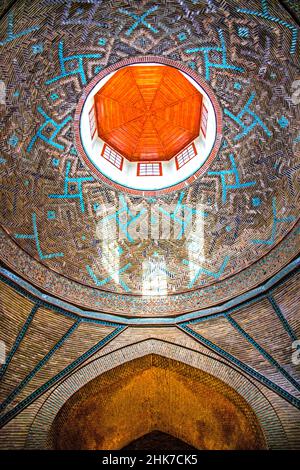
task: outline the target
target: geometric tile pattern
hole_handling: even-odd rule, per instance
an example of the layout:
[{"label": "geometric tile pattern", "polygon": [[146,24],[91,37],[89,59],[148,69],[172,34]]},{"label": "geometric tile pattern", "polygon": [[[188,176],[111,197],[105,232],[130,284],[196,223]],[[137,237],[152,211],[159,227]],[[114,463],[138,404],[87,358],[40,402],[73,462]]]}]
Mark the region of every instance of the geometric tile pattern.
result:
[{"label": "geometric tile pattern", "polygon": [[276,198],[275,196],[272,200],[273,218],[273,223],[271,236],[269,239],[263,240],[252,240],[253,243],[258,244],[262,244],[273,245],[275,241],[277,229],[278,224],[285,223],[290,223],[294,221],[296,217],[292,216],[282,218],[278,218],[277,215]]},{"label": "geometric tile pattern", "polygon": [[273,16],[270,12],[271,3],[270,0],[261,0],[261,9],[255,10],[250,9],[246,8],[238,8],[237,10],[238,12],[266,19],[277,24],[286,28],[292,32],[292,37],[290,51],[291,54],[295,54],[298,37],[298,27],[288,22],[283,20],[277,16]]},{"label": "geometric tile pattern", "polygon": [[[49,194],[49,198],[56,199],[64,199],[62,200],[71,199],[79,199],[81,212],[85,212],[84,200],[82,190],[82,183],[86,181],[93,181],[93,177],[89,176],[83,177],[75,177],[77,178],[68,177],[71,169],[71,163],[69,160],[66,164],[65,176],[64,187],[64,194]],[[78,189],[78,193],[69,192],[70,183],[76,184]]]},{"label": "geometric tile pattern", "polygon": [[[222,29],[218,29],[218,34],[221,45],[221,47],[208,46],[206,47],[198,47],[185,50],[187,54],[192,54],[200,52],[204,54],[205,73],[206,80],[210,80],[211,74],[211,69],[226,70],[231,70],[237,72],[244,72],[243,68],[232,65],[227,62],[227,48]],[[210,61],[210,55],[217,52],[221,52],[222,60],[223,61],[215,63]]]},{"label": "geometric tile pattern", "polygon": [[77,54],[66,57],[64,55],[63,49],[64,45],[63,41],[60,41],[58,47],[58,55],[61,72],[60,74],[46,81],[45,84],[49,85],[60,80],[60,79],[78,75],[83,86],[87,83],[86,76],[84,69],[84,60],[91,59],[96,59],[101,58],[102,54]]},{"label": "geometric tile pattern", "polygon": [[26,234],[15,234],[15,238],[20,239],[33,239],[35,242],[36,247],[40,260],[49,259],[60,257],[63,257],[63,253],[59,252],[60,253],[56,253],[46,254],[48,255],[43,254],[40,244],[38,231],[37,226],[36,214],[34,213],[33,212],[32,216],[33,234],[28,235]]},{"label": "geometric tile pattern", "polygon": [[[256,182],[255,181],[243,183],[240,182],[239,174],[233,154],[230,154],[229,157],[232,166],[230,170],[210,171],[209,170],[207,174],[211,176],[220,176],[222,184],[222,202],[226,204],[227,198],[227,194],[228,190],[241,189],[255,186]],[[233,185],[228,185],[226,182],[226,176],[234,177],[235,181]]]},{"label": "geometric tile pattern", "polygon": [[[228,116],[240,126],[242,130],[242,132],[238,134],[234,137],[234,141],[237,141],[241,139],[258,126],[261,127],[268,137],[272,137],[272,134],[259,117],[256,113],[252,111],[250,107],[254,100],[256,94],[253,92],[247,102],[243,107],[241,111],[236,116],[226,109],[224,111],[227,116]],[[245,114],[247,114],[253,119],[250,123],[246,125],[243,121]]]},{"label": "geometric tile pattern", "polygon": [[7,17],[7,32],[6,37],[2,40],[0,42],[0,46],[4,46],[10,42],[20,38],[35,31],[39,30],[40,26],[34,26],[23,30],[18,32],[14,32],[14,22],[13,11],[9,11]]},{"label": "geometric tile pattern", "polygon": [[[62,122],[63,123],[58,124],[52,119],[48,116],[46,112],[39,106],[37,109],[42,116],[45,120],[36,133],[32,138],[26,150],[27,152],[31,152],[34,145],[39,138],[47,144],[52,146],[60,150],[64,150],[64,146],[58,143],[54,140],[60,131],[71,118],[70,116],[66,117]],[[50,127],[48,126],[53,126],[54,130],[51,133],[50,137],[44,135],[43,132],[44,129]]]},{"label": "geometric tile pattern", "polygon": [[129,16],[130,17],[135,21],[125,33],[126,36],[130,36],[135,30],[139,25],[144,26],[154,33],[158,33],[158,29],[155,28],[149,24],[146,20],[147,16],[151,15],[150,14],[155,12],[158,8],[158,6],[153,6],[146,11],[144,12],[140,15],[138,15],[123,8],[119,8],[119,12]]}]

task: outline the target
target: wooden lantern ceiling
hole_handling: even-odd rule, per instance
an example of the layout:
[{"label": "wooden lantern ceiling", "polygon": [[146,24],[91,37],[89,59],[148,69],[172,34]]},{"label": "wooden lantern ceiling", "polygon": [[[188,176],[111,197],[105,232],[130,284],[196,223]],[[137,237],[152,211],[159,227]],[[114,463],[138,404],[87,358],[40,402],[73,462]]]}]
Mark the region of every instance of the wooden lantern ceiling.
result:
[{"label": "wooden lantern ceiling", "polygon": [[167,66],[129,66],[119,70],[112,77],[95,96],[95,104],[97,120],[98,134],[103,140],[131,161],[148,161],[169,160],[197,137],[199,133],[201,114],[202,95],[196,89],[177,69]]}]

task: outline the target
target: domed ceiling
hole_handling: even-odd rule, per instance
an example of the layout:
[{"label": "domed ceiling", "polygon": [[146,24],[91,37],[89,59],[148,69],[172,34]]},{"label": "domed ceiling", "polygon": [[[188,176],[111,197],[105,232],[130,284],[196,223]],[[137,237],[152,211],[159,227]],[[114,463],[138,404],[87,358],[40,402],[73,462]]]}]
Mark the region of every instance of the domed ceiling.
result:
[{"label": "domed ceiling", "polygon": [[[0,160],[1,222],[0,255],[4,264],[30,283],[48,293],[86,308],[129,316],[159,316],[193,311],[219,303],[248,291],[277,273],[293,259],[299,250],[300,158],[299,104],[293,95],[299,75],[299,31],[293,18],[280,2],[252,0],[242,1],[177,1],[162,2],[70,1],[17,1],[3,16],[0,25],[1,71],[2,83],[1,125],[3,132]],[[96,177],[82,159],[75,136],[76,109],[92,80],[124,66],[133,58],[138,65],[146,58],[156,63],[162,58],[172,67],[207,83],[222,110],[222,141],[220,149],[201,176],[186,184],[179,190],[156,196],[135,196],[120,191]]]}]

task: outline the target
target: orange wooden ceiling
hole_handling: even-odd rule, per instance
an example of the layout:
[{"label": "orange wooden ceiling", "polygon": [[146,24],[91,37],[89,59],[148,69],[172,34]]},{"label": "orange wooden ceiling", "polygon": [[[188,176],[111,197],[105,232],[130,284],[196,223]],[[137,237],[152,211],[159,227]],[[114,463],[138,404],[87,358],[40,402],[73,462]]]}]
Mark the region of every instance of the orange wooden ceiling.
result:
[{"label": "orange wooden ceiling", "polygon": [[148,161],[169,160],[199,135],[201,112],[202,96],[190,82],[177,70],[168,66],[156,66],[128,66],[117,71],[113,76],[95,96],[95,103],[98,132],[99,136],[116,150],[132,161]]}]

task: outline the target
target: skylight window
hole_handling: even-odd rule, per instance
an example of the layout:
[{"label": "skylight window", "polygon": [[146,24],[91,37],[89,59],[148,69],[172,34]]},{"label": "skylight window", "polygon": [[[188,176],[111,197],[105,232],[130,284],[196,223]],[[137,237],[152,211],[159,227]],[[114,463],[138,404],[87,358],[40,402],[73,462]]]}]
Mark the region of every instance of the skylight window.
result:
[{"label": "skylight window", "polygon": [[177,170],[178,170],[191,160],[197,155],[196,147],[195,147],[194,143],[184,149],[181,153],[176,156],[176,164]]},{"label": "skylight window", "polygon": [[122,171],[123,163],[124,158],[106,144],[104,144],[101,155],[103,157],[117,168]]},{"label": "skylight window", "polygon": [[159,161],[154,163],[138,163],[137,174],[139,176],[162,176],[162,165]]}]

